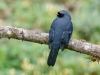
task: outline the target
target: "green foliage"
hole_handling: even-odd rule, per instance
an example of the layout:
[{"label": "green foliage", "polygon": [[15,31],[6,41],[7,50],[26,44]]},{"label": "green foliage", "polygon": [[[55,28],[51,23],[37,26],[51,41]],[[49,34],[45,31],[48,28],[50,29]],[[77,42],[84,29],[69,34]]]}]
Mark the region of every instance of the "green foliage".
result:
[{"label": "green foliage", "polygon": [[[72,12],[69,11],[72,17],[72,19],[74,27],[73,38],[80,39],[85,39],[86,41],[98,44],[100,43],[99,35],[100,33],[100,25],[99,27],[100,21],[99,23],[100,15],[100,4],[99,0],[63,0],[62,2],[59,0],[54,0],[54,4],[51,0],[41,0],[43,1],[37,0],[0,0],[0,25],[10,25],[12,26],[24,28],[32,30],[38,30],[46,32],[48,32],[51,24],[55,17],[56,17],[55,12],[56,12],[62,9],[66,9],[66,5],[68,1],[70,3],[74,5],[74,9],[76,9]],[[1,39],[0,42],[0,66],[0,75],[44,75],[100,75],[100,71],[99,73],[100,68],[98,63],[96,62],[92,62],[88,59],[87,58],[88,56],[71,51],[65,50],[63,51],[65,52],[60,51],[58,56],[57,61],[54,67],[51,67],[47,66],[47,59],[49,52],[48,46],[35,43],[32,43],[24,41],[23,42],[18,40],[10,39]],[[74,2],[77,4],[76,6],[74,3]]]}]

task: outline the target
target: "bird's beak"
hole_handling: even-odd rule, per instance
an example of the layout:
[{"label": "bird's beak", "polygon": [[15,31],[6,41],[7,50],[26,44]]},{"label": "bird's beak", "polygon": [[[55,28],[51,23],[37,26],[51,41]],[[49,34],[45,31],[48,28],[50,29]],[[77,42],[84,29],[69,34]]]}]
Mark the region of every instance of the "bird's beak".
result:
[{"label": "bird's beak", "polygon": [[58,12],[54,13],[58,16],[59,15]]}]

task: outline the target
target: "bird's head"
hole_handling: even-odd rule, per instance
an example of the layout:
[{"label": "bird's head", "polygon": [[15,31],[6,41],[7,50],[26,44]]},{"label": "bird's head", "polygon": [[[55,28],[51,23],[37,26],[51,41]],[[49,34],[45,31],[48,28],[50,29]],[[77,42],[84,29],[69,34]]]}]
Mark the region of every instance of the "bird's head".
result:
[{"label": "bird's head", "polygon": [[57,17],[61,18],[67,16],[65,17],[69,17],[71,20],[70,14],[66,11],[64,10],[62,10],[56,13]]}]

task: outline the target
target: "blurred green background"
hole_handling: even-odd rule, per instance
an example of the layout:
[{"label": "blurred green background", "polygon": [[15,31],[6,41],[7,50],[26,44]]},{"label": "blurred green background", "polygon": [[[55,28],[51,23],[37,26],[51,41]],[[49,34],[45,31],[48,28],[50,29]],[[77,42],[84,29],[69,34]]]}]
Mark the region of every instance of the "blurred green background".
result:
[{"label": "blurred green background", "polygon": [[[72,38],[77,39],[84,39],[89,42],[97,44],[100,44],[100,0],[0,0],[0,25],[11,26],[33,30],[44,32],[48,32],[50,28],[50,26],[52,22],[55,18],[56,17],[55,12],[56,12],[63,9],[68,11],[70,14],[72,18],[72,21],[74,26],[74,30]],[[56,63],[54,67],[49,67],[46,62],[47,62],[47,58],[50,50],[49,50],[47,45],[43,45],[36,43],[28,42],[19,40],[11,39],[6,39],[2,38],[4,39],[0,39],[0,75],[100,75],[100,66],[97,62],[93,62],[89,59],[89,56],[65,49],[62,53],[62,51],[59,51],[59,54]]]}]

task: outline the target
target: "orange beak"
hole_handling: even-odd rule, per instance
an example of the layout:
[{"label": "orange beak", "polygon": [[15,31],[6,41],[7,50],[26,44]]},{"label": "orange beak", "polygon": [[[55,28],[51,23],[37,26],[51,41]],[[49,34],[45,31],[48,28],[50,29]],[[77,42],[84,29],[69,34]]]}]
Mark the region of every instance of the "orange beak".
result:
[{"label": "orange beak", "polygon": [[58,16],[59,15],[58,12],[54,13]]}]

